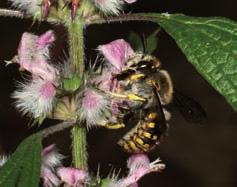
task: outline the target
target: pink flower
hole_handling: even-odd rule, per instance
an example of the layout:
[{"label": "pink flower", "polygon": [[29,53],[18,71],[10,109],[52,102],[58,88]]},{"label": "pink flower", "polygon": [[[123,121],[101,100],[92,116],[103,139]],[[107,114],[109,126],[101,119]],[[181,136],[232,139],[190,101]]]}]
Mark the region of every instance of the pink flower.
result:
[{"label": "pink flower", "polygon": [[117,39],[119,40],[116,40],[104,45],[100,45],[98,48],[107,61],[108,62],[112,65],[118,70],[121,70],[123,66],[128,59],[128,58],[134,54],[134,52],[129,43],[122,39]]},{"label": "pink flower", "polygon": [[144,154],[134,154],[136,155],[132,155],[129,159],[127,165],[129,169],[129,173],[128,176],[119,180],[116,180],[112,179],[112,181],[109,186],[110,187],[137,187],[138,185],[137,183],[139,179],[140,179],[147,174],[151,173],[152,172],[161,172],[165,167],[165,165],[161,163],[160,164],[161,160],[159,158],[153,162],[150,162],[149,158]]},{"label": "pink flower", "polygon": [[25,114],[27,113],[31,114],[35,118],[47,115],[52,110],[56,93],[55,85],[58,72],[57,69],[48,63],[49,59],[49,47],[55,39],[54,35],[52,31],[48,31],[40,36],[37,36],[30,33],[24,33],[21,40],[20,45],[18,49],[18,58],[17,62],[20,66],[20,68],[26,70],[32,74],[32,79],[25,83],[21,83],[18,85],[19,89],[13,93],[13,98],[17,99],[16,103],[16,107]]},{"label": "pink flower", "polygon": [[41,177],[43,180],[44,187],[52,187],[59,186],[61,182],[57,176],[56,173],[56,168],[60,166],[61,166],[61,161],[63,158],[63,156],[56,151],[55,145],[51,145],[43,149],[42,154],[42,158],[41,173]]},{"label": "pink flower", "polygon": [[125,3],[129,3],[130,4],[136,2],[136,0],[93,0],[95,4],[104,14],[109,15],[118,15],[123,9]]},{"label": "pink flower", "polygon": [[48,63],[49,59],[49,47],[55,39],[54,35],[52,31],[48,31],[40,36],[37,36],[30,33],[23,33],[19,48],[18,49],[18,59],[17,64],[18,62],[21,68],[21,69],[26,70],[32,74],[32,76],[35,76],[43,78],[45,80],[54,80],[56,77],[57,71],[53,66]]},{"label": "pink flower", "polygon": [[94,90],[95,89],[87,88],[83,93],[82,100],[80,104],[79,113],[80,119],[86,121],[87,127],[89,128],[93,126],[98,125],[106,121],[106,114],[110,113],[109,112],[109,102],[107,97],[103,94],[98,91]]},{"label": "pink flower", "polygon": [[52,187],[59,186],[61,182],[59,178],[57,176],[51,169],[46,167],[47,168],[41,169],[41,176],[43,180],[43,186],[46,187]]},{"label": "pink flower", "polygon": [[87,184],[88,178],[88,173],[85,171],[80,169],[69,167],[60,167],[57,171],[58,176],[59,176],[62,181],[63,182],[64,182],[66,187],[83,187],[86,182]]},{"label": "pink flower", "polygon": [[15,106],[16,104],[16,108],[20,110],[23,114],[27,114],[28,113],[32,115],[35,118],[39,117],[43,115],[47,115],[52,109],[54,104],[54,100],[56,92],[56,90],[53,82],[51,81],[44,80],[40,78],[35,78],[31,81],[29,81],[25,83],[20,83],[18,86],[18,90],[17,90],[13,93],[12,98],[16,99]]}]

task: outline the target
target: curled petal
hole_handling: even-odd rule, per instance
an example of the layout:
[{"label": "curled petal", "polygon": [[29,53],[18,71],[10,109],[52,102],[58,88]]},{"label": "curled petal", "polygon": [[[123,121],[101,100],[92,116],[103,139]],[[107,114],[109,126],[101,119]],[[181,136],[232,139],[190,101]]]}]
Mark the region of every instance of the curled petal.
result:
[{"label": "curled petal", "polygon": [[23,114],[29,113],[35,118],[45,115],[52,111],[56,90],[53,82],[49,81],[47,81],[37,78],[39,79],[34,79],[32,82],[30,81],[26,83],[20,83],[20,85],[18,85],[19,89],[14,92],[12,96],[16,101],[16,108],[17,108],[24,113]]},{"label": "curled petal", "polygon": [[88,178],[88,173],[85,171],[80,169],[69,167],[62,167],[58,169],[57,172],[58,175],[62,181],[63,182],[68,186],[73,187],[81,187],[87,182]]},{"label": "curled petal", "polygon": [[119,39],[104,45],[100,45],[98,48],[99,50],[103,55],[107,61],[119,70],[121,70],[126,61],[130,56],[134,54],[134,52],[129,43],[122,39]]},{"label": "curled petal", "polygon": [[45,33],[38,37],[38,38],[36,42],[38,49],[42,49],[53,43],[55,40],[55,36],[53,32],[53,31],[50,30],[50,31],[45,32]]}]

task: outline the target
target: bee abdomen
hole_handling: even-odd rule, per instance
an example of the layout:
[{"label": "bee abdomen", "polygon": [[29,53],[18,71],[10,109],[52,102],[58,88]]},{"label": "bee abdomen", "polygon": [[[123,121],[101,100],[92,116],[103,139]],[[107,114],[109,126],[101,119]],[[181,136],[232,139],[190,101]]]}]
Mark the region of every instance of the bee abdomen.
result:
[{"label": "bee abdomen", "polygon": [[[159,126],[163,125],[158,123],[159,122],[154,122],[157,117],[157,116],[151,121],[146,121],[138,123],[138,125],[124,136],[118,143],[123,149],[125,152],[132,153],[142,153],[151,151],[159,142],[159,140],[163,133],[164,133],[161,127]],[[148,119],[150,119],[148,114]]]}]

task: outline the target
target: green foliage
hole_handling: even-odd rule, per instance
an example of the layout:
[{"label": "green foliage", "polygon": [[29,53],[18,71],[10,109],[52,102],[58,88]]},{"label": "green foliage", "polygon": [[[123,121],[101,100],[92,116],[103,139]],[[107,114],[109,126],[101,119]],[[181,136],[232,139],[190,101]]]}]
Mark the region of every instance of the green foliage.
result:
[{"label": "green foliage", "polygon": [[128,38],[129,42],[134,50],[137,51],[141,51],[147,54],[152,54],[157,49],[158,45],[158,36],[157,36],[160,29],[156,30],[149,35],[147,36],[143,35],[142,37],[138,34],[135,32],[131,31],[129,34]]},{"label": "green foliage", "polygon": [[135,51],[144,51],[143,41],[140,35],[137,33],[133,31],[130,31],[128,36],[128,40],[132,47]]},{"label": "green foliage", "polygon": [[81,84],[81,80],[79,76],[75,75],[73,75],[72,78],[68,79],[64,79],[63,81],[64,89],[67,91],[73,92],[77,90],[80,86]]},{"label": "green foliage", "polygon": [[7,163],[3,165],[0,169],[0,186],[3,187],[38,187],[39,183],[40,176],[41,158],[41,151],[42,147],[41,142],[41,136],[37,135],[34,135],[24,140],[18,147],[14,153],[10,158]]},{"label": "green foliage", "polygon": [[223,95],[237,112],[237,23],[228,19],[215,17],[211,18],[201,18],[191,17],[179,14],[147,14],[147,19],[157,23],[167,31],[175,40],[190,62],[194,65],[197,70],[217,91]]},{"label": "green foliage", "polygon": [[153,52],[157,49],[158,45],[158,34],[160,30],[159,28],[158,30],[156,30],[148,36],[148,37],[144,39],[145,45],[145,53],[150,54],[155,53]]}]

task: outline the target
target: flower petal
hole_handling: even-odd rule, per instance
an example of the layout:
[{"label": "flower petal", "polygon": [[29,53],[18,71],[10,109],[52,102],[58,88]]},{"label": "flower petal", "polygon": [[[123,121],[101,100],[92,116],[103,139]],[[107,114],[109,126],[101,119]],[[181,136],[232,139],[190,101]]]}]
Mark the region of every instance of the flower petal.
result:
[{"label": "flower petal", "polygon": [[98,48],[99,50],[103,55],[109,63],[110,63],[119,70],[121,70],[126,61],[130,56],[134,54],[134,52],[129,43],[122,39],[119,39],[104,45],[100,45]]},{"label": "flower petal", "polygon": [[17,108],[24,113],[23,114],[29,113],[30,114],[35,118],[45,115],[52,111],[53,106],[56,92],[56,90],[53,82],[49,81],[46,81],[38,78],[28,82],[26,83],[21,83],[18,85],[19,89],[14,92],[12,96],[16,101],[16,108]]},{"label": "flower petal", "polygon": [[40,36],[39,37],[36,42],[37,42],[37,47],[40,49],[42,49],[46,47],[50,44],[52,44],[55,40],[55,36],[53,32],[53,30],[52,32],[51,30],[46,32]]},{"label": "flower petal", "polygon": [[107,97],[101,93],[93,89],[86,89],[84,92],[82,101],[81,102],[79,110],[80,118],[81,120],[85,120],[88,127],[90,128],[90,127],[95,125],[99,125],[100,123],[101,122],[106,120],[106,114],[110,113],[109,112],[109,102]]},{"label": "flower petal", "polygon": [[43,186],[46,187],[54,187],[59,186],[61,182],[57,176],[53,172],[50,168],[44,167],[46,168],[41,169],[41,177],[43,180]]},{"label": "flower petal", "polygon": [[72,187],[79,187],[86,183],[88,179],[88,175],[86,171],[80,169],[69,167],[60,167],[57,171],[57,173],[58,175],[65,184]]},{"label": "flower petal", "polygon": [[46,80],[54,80],[56,76],[57,72],[57,70],[52,66],[48,63],[49,50],[48,47],[54,40],[54,35],[52,31],[49,31],[39,37],[30,33],[23,33],[20,44],[18,50],[18,59],[17,63],[19,63],[22,69],[26,70],[31,73],[32,73],[33,76],[37,76],[42,78]]},{"label": "flower petal", "polygon": [[58,151],[56,149],[54,144],[50,145],[44,148],[42,152],[42,165],[43,167],[54,168],[60,166],[61,166],[61,162],[64,157],[62,154],[58,153]]}]

